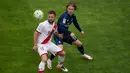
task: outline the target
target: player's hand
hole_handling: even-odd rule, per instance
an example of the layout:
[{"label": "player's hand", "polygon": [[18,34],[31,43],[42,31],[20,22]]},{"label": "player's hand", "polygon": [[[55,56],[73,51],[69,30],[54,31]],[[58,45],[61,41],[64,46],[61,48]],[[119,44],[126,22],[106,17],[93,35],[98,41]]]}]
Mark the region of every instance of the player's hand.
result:
[{"label": "player's hand", "polygon": [[69,35],[73,38],[77,38],[74,33],[72,33]]},{"label": "player's hand", "polygon": [[62,39],[63,39],[63,34],[58,34],[58,37]]},{"label": "player's hand", "polygon": [[32,49],[35,50],[37,50],[37,45],[34,45]]},{"label": "player's hand", "polygon": [[81,31],[81,35],[84,36],[84,31]]}]

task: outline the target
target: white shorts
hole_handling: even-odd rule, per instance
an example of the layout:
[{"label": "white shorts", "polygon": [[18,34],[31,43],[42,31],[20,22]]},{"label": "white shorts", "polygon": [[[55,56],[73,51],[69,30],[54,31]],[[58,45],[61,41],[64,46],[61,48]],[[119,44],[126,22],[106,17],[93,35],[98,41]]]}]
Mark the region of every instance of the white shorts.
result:
[{"label": "white shorts", "polygon": [[53,43],[51,42],[50,42],[46,44],[38,44],[38,52],[40,56],[41,56],[48,53],[49,52],[50,52],[54,55],[56,55],[64,50],[62,50],[62,49]]}]

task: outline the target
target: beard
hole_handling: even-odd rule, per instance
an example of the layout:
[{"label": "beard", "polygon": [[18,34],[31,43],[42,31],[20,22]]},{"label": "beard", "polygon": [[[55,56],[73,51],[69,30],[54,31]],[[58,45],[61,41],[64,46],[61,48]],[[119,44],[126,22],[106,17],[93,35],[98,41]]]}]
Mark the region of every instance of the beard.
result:
[{"label": "beard", "polygon": [[51,24],[53,24],[54,21],[49,20],[47,21]]}]

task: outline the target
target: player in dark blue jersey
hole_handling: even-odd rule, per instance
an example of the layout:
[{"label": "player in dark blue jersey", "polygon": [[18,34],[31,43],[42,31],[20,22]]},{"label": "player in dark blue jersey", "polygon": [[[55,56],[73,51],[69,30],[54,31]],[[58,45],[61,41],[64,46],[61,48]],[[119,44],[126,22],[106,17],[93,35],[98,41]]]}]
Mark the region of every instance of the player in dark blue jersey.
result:
[{"label": "player in dark blue jersey", "polygon": [[[66,7],[66,12],[63,13],[58,20],[57,27],[58,25],[58,32],[61,34],[63,34],[63,38],[59,38],[58,36],[54,35],[54,39],[56,43],[56,45],[57,45],[61,48],[63,49],[63,42],[64,42],[75,45],[77,46],[78,50],[82,55],[82,57],[83,57],[89,60],[92,60],[93,58],[87,54],[84,53],[84,48],[81,41],[79,41],[75,35],[75,34],[68,30],[69,27],[72,22],[77,29],[78,29],[82,36],[83,34],[84,36],[84,32],[80,27],[77,21],[76,14],[75,16],[74,12],[76,9],[76,5],[72,3],[69,3]],[[54,57],[54,55],[51,55],[50,60],[49,58],[47,62],[48,66],[47,64],[48,68],[52,69],[51,68],[51,62]],[[59,68],[60,64],[61,65],[60,63],[57,67]]]}]

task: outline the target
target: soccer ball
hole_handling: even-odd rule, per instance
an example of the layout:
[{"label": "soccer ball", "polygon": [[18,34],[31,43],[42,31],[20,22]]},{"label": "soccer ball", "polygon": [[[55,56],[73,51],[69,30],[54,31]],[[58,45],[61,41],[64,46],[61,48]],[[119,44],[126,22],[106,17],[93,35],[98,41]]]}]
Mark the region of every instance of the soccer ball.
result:
[{"label": "soccer ball", "polygon": [[43,18],[44,14],[41,10],[35,10],[34,15],[35,18],[39,20],[41,20]]}]

